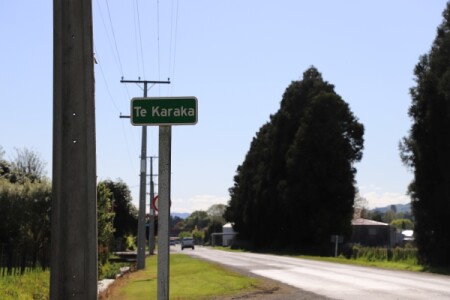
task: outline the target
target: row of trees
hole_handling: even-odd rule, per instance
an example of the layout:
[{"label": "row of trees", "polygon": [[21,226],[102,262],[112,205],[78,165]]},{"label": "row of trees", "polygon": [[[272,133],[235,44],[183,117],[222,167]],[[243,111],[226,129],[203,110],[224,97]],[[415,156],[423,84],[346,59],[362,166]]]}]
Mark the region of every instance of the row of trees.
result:
[{"label": "row of trees", "polygon": [[210,243],[211,233],[218,233],[222,232],[222,228],[226,221],[225,222],[224,216],[226,208],[225,204],[215,204],[211,206],[205,211],[203,210],[198,210],[191,213],[186,219],[182,219],[178,217],[171,217],[171,227],[176,230],[181,232],[181,237],[186,236],[193,236],[197,244],[198,243]]},{"label": "row of trees", "polygon": [[270,121],[261,127],[253,140],[243,163],[238,167],[233,186],[230,190],[230,199],[226,213],[226,219],[233,223],[241,238],[258,248],[293,249],[311,253],[324,254],[328,253],[330,236],[336,234],[349,236],[351,231],[351,223],[355,193],[354,178],[356,171],[353,165],[362,158],[364,128],[350,110],[348,105],[334,90],[334,86],[323,80],[317,68],[312,67],[304,72],[302,80],[292,82],[285,91],[278,112],[270,117]]},{"label": "row of trees", "polygon": [[[40,266],[44,268],[49,266],[51,222],[51,208],[52,190],[50,180],[45,177],[45,164],[37,152],[27,149],[16,149],[16,155],[10,163],[5,158],[5,154],[0,145],[0,246],[1,250],[0,265],[10,272],[19,263],[21,268]],[[106,180],[98,183],[97,187],[99,264],[105,264],[111,250],[122,250],[125,246],[125,242],[128,236],[135,236],[137,231],[137,210],[133,205],[129,188],[122,180],[116,181]]]},{"label": "row of trees", "polygon": [[[230,190],[230,199],[226,213],[226,219],[234,224],[242,239],[257,247],[283,248],[288,247],[320,253],[326,248],[331,234],[348,234],[355,196],[353,164],[362,158],[364,128],[350,112],[347,104],[335,93],[332,85],[322,80],[320,73],[313,67],[304,73],[302,80],[293,82],[285,91],[279,111],[260,129],[253,140],[243,163],[238,167],[233,186]],[[450,234],[447,221],[450,217],[450,28],[450,1],[443,13],[443,21],[437,30],[437,35],[429,52],[421,57],[414,70],[416,85],[409,90],[413,101],[408,112],[413,122],[409,133],[399,144],[402,161],[414,172],[414,178],[409,187],[413,211],[415,235],[420,263],[434,267],[450,267]],[[402,221],[402,227],[410,226],[407,221]]]},{"label": "row of trees", "polygon": [[5,153],[0,145],[0,245],[1,251],[0,264],[7,273],[11,273],[13,268],[20,267],[22,272],[27,267],[34,267],[41,266],[45,268],[49,266],[50,244],[51,182],[44,176],[45,166],[38,154],[29,149],[17,150],[15,158],[9,163],[5,158]]},{"label": "row of trees", "polygon": [[[16,267],[19,260],[23,266],[32,267],[40,266],[45,268],[49,266],[51,222],[51,211],[52,189],[50,180],[45,177],[45,164],[37,152],[29,149],[17,149],[16,154],[11,163],[5,159],[5,154],[0,145],[0,221],[0,243],[2,252],[1,263],[10,271],[12,267]],[[137,221],[138,211],[132,203],[131,193],[127,185],[122,181],[105,180],[98,183],[97,189],[98,235],[99,266],[106,264],[111,251],[118,250],[123,250],[131,246],[137,233]],[[224,221],[223,215],[225,210],[225,204],[215,204],[205,211],[201,210],[195,211],[186,219],[171,217],[171,227],[179,231],[193,235],[199,241],[207,243],[212,232],[221,232]]]},{"label": "row of trees", "polygon": [[447,221],[450,217],[450,86],[450,1],[443,13],[443,21],[437,30],[437,35],[429,52],[421,57],[414,70],[416,85],[409,90],[413,101],[408,112],[413,122],[409,133],[400,144],[401,159],[414,172],[414,179],[409,188],[409,195],[411,196],[413,213],[415,218],[415,237],[418,248],[420,261],[427,265],[441,267],[450,267],[450,234]]}]

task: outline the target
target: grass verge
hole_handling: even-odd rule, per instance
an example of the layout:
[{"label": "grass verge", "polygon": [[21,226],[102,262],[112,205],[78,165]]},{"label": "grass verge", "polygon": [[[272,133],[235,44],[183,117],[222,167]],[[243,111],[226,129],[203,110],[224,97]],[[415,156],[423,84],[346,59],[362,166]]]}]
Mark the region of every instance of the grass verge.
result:
[{"label": "grass verge", "polygon": [[49,271],[43,271],[35,270],[37,271],[28,272],[23,275],[11,276],[0,276],[0,299],[5,300],[44,300],[49,299],[49,295],[50,277]]},{"label": "grass verge", "polygon": [[[363,256],[356,258],[351,258],[349,259],[342,256],[338,257],[323,257],[317,256],[299,255],[295,255],[277,252],[276,253],[270,252],[267,254],[280,255],[286,255],[299,258],[321,261],[355,265],[364,266],[375,267],[396,270],[403,270],[417,272],[426,272],[437,273],[441,274],[450,275],[450,270],[445,270],[431,269],[418,264],[416,259],[407,259],[396,261],[387,260],[387,258],[380,258],[368,256]],[[214,249],[233,252],[244,252],[246,251],[241,249],[237,250],[234,250],[227,247],[214,247]],[[367,247],[367,249],[371,250],[376,249]]]},{"label": "grass verge", "polygon": [[[258,280],[240,275],[217,265],[213,264],[181,254],[172,254],[170,257],[170,299],[208,299],[217,296],[226,296],[238,294],[252,289],[258,285]],[[120,279],[109,292],[107,299],[125,299],[129,300],[138,299],[156,299],[157,293],[157,256],[151,256],[146,259],[146,269],[129,274],[126,278]]]},{"label": "grass verge", "polygon": [[362,259],[348,259],[344,257],[327,257],[311,256],[301,255],[296,257],[305,259],[309,259],[319,261],[332,262],[346,264],[354,265],[375,267],[396,270],[405,270],[410,271],[421,272],[425,271],[424,267],[419,265],[405,262],[380,261],[369,261]]}]

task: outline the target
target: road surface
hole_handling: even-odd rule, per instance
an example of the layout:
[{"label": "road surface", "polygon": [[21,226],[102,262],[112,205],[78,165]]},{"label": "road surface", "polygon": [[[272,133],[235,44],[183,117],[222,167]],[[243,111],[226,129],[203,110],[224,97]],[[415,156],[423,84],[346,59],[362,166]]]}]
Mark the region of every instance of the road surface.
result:
[{"label": "road surface", "polygon": [[[262,254],[231,252],[216,250],[204,247],[196,246],[195,250],[185,249],[183,253],[218,263],[275,280],[315,294],[334,299],[362,299],[366,300],[375,299],[387,300],[392,299],[450,299],[450,276],[413,272],[388,270],[382,269],[316,261],[280,256]],[[171,247],[173,252],[181,252],[179,245]]]}]

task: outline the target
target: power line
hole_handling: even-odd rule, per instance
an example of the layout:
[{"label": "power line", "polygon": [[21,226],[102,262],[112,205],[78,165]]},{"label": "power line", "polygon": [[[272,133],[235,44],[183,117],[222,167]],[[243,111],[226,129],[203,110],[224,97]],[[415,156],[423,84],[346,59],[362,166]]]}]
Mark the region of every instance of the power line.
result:
[{"label": "power line", "polygon": [[[117,105],[112,94],[105,76],[101,62],[101,60],[98,55],[95,47],[94,48],[96,55],[96,60],[97,64],[100,69],[100,72],[102,76],[109,98],[113,105],[115,109],[119,112],[120,112],[120,110]],[[135,163],[134,165],[132,158],[131,160],[131,156],[128,139],[125,128],[123,122],[121,122],[123,135],[126,141],[125,145],[130,163],[131,169],[135,171]],[[135,146],[134,143],[133,146]]]},{"label": "power line", "polygon": [[[119,72],[120,74],[121,72],[121,70],[119,60],[117,56],[118,54],[114,49],[111,40],[104,18],[101,7],[98,1],[98,0],[96,2],[99,11],[103,26],[105,30],[106,35],[108,42],[109,47],[111,48],[114,60]],[[98,53],[97,50],[96,52]],[[121,75],[122,77],[122,74]]]},{"label": "power line", "polygon": [[109,19],[112,33],[115,47],[117,54],[118,59],[121,72],[121,76],[125,75],[124,74],[119,52],[118,50],[117,43],[115,35],[114,26],[113,28],[112,20],[109,7],[108,1],[104,1],[106,2]]},{"label": "power line", "polygon": [[[158,64],[158,77],[159,81],[161,77],[160,64],[160,16],[159,12],[160,10],[159,4],[159,0],[157,0],[157,46]],[[159,94],[160,92],[160,86],[159,88]]]},{"label": "power line", "polygon": [[102,77],[110,100],[117,111],[120,112],[120,110],[114,100],[108,84],[104,73],[103,70],[100,58],[99,57],[98,53],[95,47],[94,48],[96,55],[96,61],[98,66],[99,66]]},{"label": "power line", "polygon": [[145,67],[143,50],[142,41],[141,28],[140,21],[139,6],[138,2],[140,1],[136,0],[136,7],[137,11],[136,12],[137,16],[138,28],[139,37],[140,45],[141,56],[143,73],[144,79],[145,77]]},{"label": "power line", "polygon": [[[125,145],[126,147],[127,152],[129,161],[130,163],[130,167],[133,172],[136,170],[136,166],[133,159],[132,158],[129,146],[129,144],[125,128],[124,122],[120,122],[122,126],[122,130],[124,137],[126,141]],[[133,148],[137,148],[136,147],[134,143],[134,138],[131,138]],[[134,151],[132,152],[137,152],[135,151]]]},{"label": "power line", "polygon": [[[173,4],[174,0],[172,0],[171,17],[171,27],[170,34],[171,34],[170,38],[169,55],[169,77],[173,80],[175,77],[175,69],[177,38],[178,20],[179,10],[179,1],[177,0],[176,6],[175,25],[175,31],[173,34],[173,27],[172,29],[173,23],[173,14],[174,6]],[[173,50],[174,48],[173,59],[173,68],[172,65],[172,39],[174,39],[174,45]],[[172,91],[171,87],[167,87],[171,89],[169,90]],[[172,94],[171,92],[168,94]]]},{"label": "power line", "polygon": [[138,45],[138,41],[137,24],[137,20],[136,15],[137,11],[136,7],[136,3],[137,2],[133,1],[133,16],[134,34],[135,47],[136,57],[136,65],[137,63],[138,76],[140,76],[140,67]]}]

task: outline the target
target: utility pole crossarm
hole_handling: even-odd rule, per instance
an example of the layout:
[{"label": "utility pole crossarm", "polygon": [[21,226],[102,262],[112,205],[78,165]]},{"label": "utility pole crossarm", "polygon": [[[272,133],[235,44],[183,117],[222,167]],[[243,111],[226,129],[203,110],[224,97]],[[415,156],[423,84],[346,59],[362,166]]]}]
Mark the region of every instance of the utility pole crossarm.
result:
[{"label": "utility pole crossarm", "polygon": [[136,83],[153,84],[171,84],[170,79],[166,81],[159,81],[141,80],[123,80],[123,79],[119,82],[124,83]]}]

